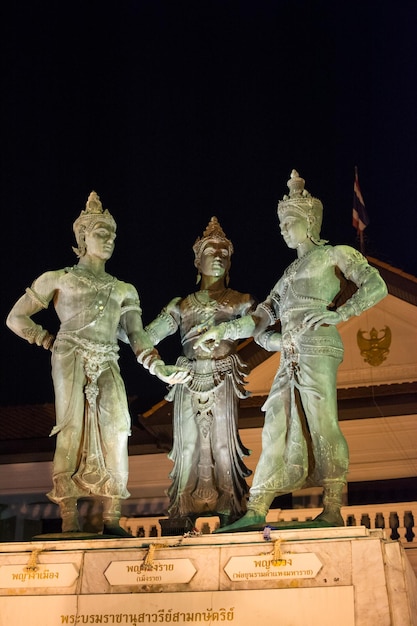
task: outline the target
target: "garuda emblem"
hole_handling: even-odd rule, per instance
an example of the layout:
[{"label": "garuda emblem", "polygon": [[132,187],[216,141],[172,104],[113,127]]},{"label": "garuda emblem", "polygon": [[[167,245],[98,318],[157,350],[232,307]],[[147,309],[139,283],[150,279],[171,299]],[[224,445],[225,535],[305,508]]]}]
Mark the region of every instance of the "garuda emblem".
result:
[{"label": "garuda emblem", "polygon": [[373,366],[378,366],[388,357],[391,340],[391,329],[387,326],[378,331],[373,327],[369,332],[360,330],[357,333],[357,341],[360,351],[361,356],[365,359],[363,360]]}]

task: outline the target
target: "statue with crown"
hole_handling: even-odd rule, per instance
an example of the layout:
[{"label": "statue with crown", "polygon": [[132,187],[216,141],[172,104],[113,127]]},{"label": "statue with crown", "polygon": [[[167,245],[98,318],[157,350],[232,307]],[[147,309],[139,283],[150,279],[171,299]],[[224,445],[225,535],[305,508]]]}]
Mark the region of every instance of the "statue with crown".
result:
[{"label": "statue with crown", "polygon": [[251,295],[235,291],[228,286],[233,246],[225,234],[217,218],[212,217],[202,235],[193,244],[199,289],[186,296],[173,298],[145,329],[155,346],[166,337],[179,331],[182,349],[177,365],[190,372],[190,379],[184,384],[172,386],[166,399],[173,401],[173,446],[169,456],[174,464],[170,476],[168,520],[160,520],[163,534],[179,534],[180,529],[191,530],[197,517],[218,516],[220,529],[241,518],[246,511],[248,487],[246,479],[251,473],[242,460],[251,453],[241,442],[238,430],[239,399],[247,396],[244,385],[248,367],[237,354],[238,341],[230,337],[221,338],[209,354],[195,343],[208,328],[233,320],[237,321],[254,311],[255,303]]},{"label": "statue with crown", "polygon": [[[323,204],[305,189],[305,182],[294,169],[287,184],[290,192],[278,203],[278,215],[281,234],[287,246],[296,251],[296,258],[286,269],[265,300],[252,312],[238,320],[226,321],[211,328],[198,338],[194,348],[209,354],[225,341],[251,337],[268,351],[281,351],[280,364],[264,407],[265,417],[262,439],[262,450],[250,490],[247,511],[239,520],[218,531],[229,532],[262,528],[274,497],[306,487],[319,486],[323,488],[323,510],[314,521],[304,523],[315,526],[344,526],[340,510],[349,462],[348,446],[338,424],[336,374],[343,357],[343,345],[336,325],[367,310],[387,295],[387,288],[377,270],[369,265],[366,258],[355,249],[345,245],[332,246],[320,237],[323,211]],[[343,276],[356,285],[356,291],[345,301],[339,298]]]},{"label": "statue with crown", "polygon": [[[127,443],[130,430],[130,417],[125,389],[118,363],[119,339],[129,343],[139,363],[164,382],[178,385],[187,381],[189,376],[187,370],[179,366],[165,365],[142,326],[141,308],[137,290],[133,285],[119,280],[105,271],[105,266],[115,250],[116,222],[108,210],[103,210],[99,196],[93,191],[87,200],[86,207],[72,225],[78,246],[73,249],[79,259],[76,265],[46,272],[37,278],[11,309],[7,319],[8,328],[30,343],[52,351],[52,375],[55,394],[56,424],[50,435],[56,435],[56,447],[53,462],[53,489],[46,495],[59,506],[63,532],[73,537],[81,531],[76,504],[80,498],[92,497],[101,500],[103,513],[103,534],[118,537],[131,536],[120,526],[121,502],[130,495],[127,489],[128,473],[128,452]],[[47,309],[52,302],[59,320],[59,328],[56,337],[31,318],[43,309]]]}]

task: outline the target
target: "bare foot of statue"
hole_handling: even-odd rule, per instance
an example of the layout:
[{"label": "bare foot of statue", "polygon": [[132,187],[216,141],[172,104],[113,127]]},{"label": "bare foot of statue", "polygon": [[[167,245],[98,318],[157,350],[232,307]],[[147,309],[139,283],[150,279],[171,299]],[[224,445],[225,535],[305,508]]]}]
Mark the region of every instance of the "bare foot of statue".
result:
[{"label": "bare foot of statue", "polygon": [[77,533],[81,531],[81,529],[77,521],[76,523],[70,524],[62,524],[62,533]]},{"label": "bare foot of statue", "polygon": [[110,523],[112,524],[105,523],[103,527],[103,535],[108,535],[116,537],[127,538],[131,538],[134,536],[128,532],[124,529],[117,523]]},{"label": "bare foot of statue", "polygon": [[219,524],[220,528],[223,528],[228,527],[240,519],[239,517],[235,515],[219,514]]},{"label": "bare foot of statue", "polygon": [[73,514],[75,515],[67,516],[62,518],[62,533],[73,533],[80,532],[80,527],[78,518],[78,514]]},{"label": "bare foot of statue", "polygon": [[324,509],[319,515],[315,517],[313,521],[316,522],[321,523],[325,526],[334,527],[344,526],[345,525],[339,509]]},{"label": "bare foot of statue", "polygon": [[215,531],[215,533],[228,532],[251,530],[253,526],[262,525],[266,523],[266,519],[264,515],[259,514],[254,511],[248,510],[246,514],[238,520],[231,524],[220,528]]}]

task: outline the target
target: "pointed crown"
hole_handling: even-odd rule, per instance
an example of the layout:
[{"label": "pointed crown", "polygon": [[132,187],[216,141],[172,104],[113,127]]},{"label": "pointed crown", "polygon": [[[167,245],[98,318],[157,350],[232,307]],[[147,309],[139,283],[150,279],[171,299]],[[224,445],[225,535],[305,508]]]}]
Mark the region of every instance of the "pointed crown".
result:
[{"label": "pointed crown", "polygon": [[76,237],[77,243],[79,243],[79,237],[81,233],[90,232],[97,222],[103,222],[107,223],[116,229],[116,222],[108,210],[109,209],[103,210],[102,204],[99,197],[95,191],[92,191],[89,196],[87,201],[85,210],[82,210],[79,216],[75,221],[73,225],[74,233]]},{"label": "pointed crown", "polygon": [[79,216],[75,221],[73,225],[73,229],[78,246],[78,248],[73,248],[74,252],[79,256],[83,255],[85,251],[84,237],[85,233],[89,233],[98,222],[102,222],[106,223],[116,230],[116,223],[113,217],[107,209],[103,210],[102,204],[99,197],[95,191],[92,191],[87,200],[85,210],[82,210]]},{"label": "pointed crown", "polygon": [[209,241],[217,241],[224,242],[225,246],[229,251],[229,257],[234,251],[232,242],[228,239],[218,221],[217,217],[213,216],[210,220],[206,228],[203,233],[203,236],[197,238],[193,246],[193,250],[195,255],[195,264],[197,265],[200,261],[203,250]]},{"label": "pointed crown", "polygon": [[291,173],[290,178],[287,182],[289,190],[289,194],[283,196],[283,200],[279,201],[277,210],[279,219],[282,220],[289,211],[295,212],[306,218],[310,226],[310,237],[316,243],[321,241],[319,236],[321,228],[323,212],[323,207],[322,203],[319,199],[312,196],[305,188],[305,180],[299,176],[297,171],[294,168]]}]

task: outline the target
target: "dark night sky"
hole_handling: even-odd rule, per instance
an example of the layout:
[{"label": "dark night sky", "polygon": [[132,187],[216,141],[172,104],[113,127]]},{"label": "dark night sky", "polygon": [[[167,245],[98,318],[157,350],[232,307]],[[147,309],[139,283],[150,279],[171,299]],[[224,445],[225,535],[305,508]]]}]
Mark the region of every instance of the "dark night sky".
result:
[{"label": "dark night sky", "polygon": [[[324,202],[323,236],[332,242],[358,245],[351,224],[354,165],[358,166],[360,183],[371,222],[366,231],[366,253],[417,276],[415,242],[417,201],[414,187],[417,170],[416,43],[417,5],[415,1],[273,0],[144,0],[41,2],[15,0],[2,4],[1,14],[2,81],[1,116],[1,203],[3,228],[1,317],[39,273],[74,264],[72,225],[93,188],[119,223],[116,250],[106,269],[121,279],[134,283],[140,293],[146,325],[172,297],[192,292],[196,280],[191,246],[214,214],[235,245],[230,286],[263,299],[293,257],[280,238],[275,206],[284,193],[291,169],[295,167],[306,180],[306,188]],[[53,401],[48,353],[21,340],[3,326],[0,377],[1,404]],[[122,349],[121,366],[129,394],[140,396],[145,407],[163,397],[164,385],[139,368],[128,348]],[[180,348],[177,336],[159,347],[167,361],[174,359]]]}]

